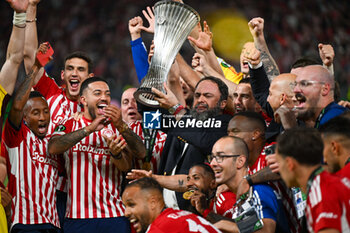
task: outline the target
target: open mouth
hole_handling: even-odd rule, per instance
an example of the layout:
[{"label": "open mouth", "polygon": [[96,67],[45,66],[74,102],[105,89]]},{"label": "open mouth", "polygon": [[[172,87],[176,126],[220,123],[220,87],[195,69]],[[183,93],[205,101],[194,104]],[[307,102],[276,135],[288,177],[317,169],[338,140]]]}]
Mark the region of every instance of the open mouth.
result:
[{"label": "open mouth", "polygon": [[139,225],[140,225],[138,220],[134,218],[130,218],[132,219],[129,219],[130,223],[132,224],[135,229],[137,229]]},{"label": "open mouth", "polygon": [[73,89],[77,90],[79,87],[80,81],[75,79],[73,79],[69,81],[70,85],[72,88]]},{"label": "open mouth", "polygon": [[104,114],[104,110],[108,105],[105,103],[100,103],[97,105],[98,111],[98,113],[102,115]]},{"label": "open mouth", "polygon": [[306,97],[300,93],[296,93],[295,95],[296,101],[297,99],[298,105],[294,107],[298,108],[302,108],[304,105],[306,101]]},{"label": "open mouth", "polygon": [[47,124],[39,124],[38,126],[38,130],[40,134],[45,134],[47,130]]}]

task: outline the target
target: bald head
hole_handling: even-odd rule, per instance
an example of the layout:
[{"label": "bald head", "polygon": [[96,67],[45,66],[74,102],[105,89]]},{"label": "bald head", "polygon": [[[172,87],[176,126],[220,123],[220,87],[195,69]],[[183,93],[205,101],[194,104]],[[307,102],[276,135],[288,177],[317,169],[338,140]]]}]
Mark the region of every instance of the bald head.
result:
[{"label": "bald head", "polygon": [[294,83],[296,79],[296,75],[294,74],[289,73],[286,73],[276,76],[271,83],[269,90],[269,95],[267,100],[270,104],[274,112],[282,105],[286,105],[288,108],[292,108],[294,105],[293,100],[293,96],[294,96],[292,84]]},{"label": "bald head", "polygon": [[213,149],[216,144],[216,147],[225,148],[233,154],[235,154],[244,155],[248,160],[249,151],[247,145],[244,141],[243,139],[233,136],[225,136],[221,138],[214,144]]}]

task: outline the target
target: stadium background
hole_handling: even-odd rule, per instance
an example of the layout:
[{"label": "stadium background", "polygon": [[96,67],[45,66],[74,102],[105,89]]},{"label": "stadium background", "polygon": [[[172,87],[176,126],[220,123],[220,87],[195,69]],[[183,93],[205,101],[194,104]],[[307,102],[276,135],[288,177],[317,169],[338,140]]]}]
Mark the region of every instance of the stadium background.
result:
[{"label": "stadium background", "polygon": [[[248,31],[247,23],[251,18],[259,16],[265,19],[264,33],[270,51],[279,66],[281,72],[288,72],[293,61],[301,56],[313,56],[318,59],[318,50],[317,46],[319,42],[332,44],[336,54],[334,63],[335,75],[336,80],[340,83],[342,99],[350,99],[350,17],[348,13],[350,9],[350,1],[337,0],[333,1],[315,0],[269,0],[263,1],[251,0],[239,1],[185,0],[186,3],[198,11],[201,16],[201,20],[207,20],[214,34],[214,48],[218,55],[239,70],[239,52],[244,42],[252,39]],[[60,82],[60,70],[62,69],[64,56],[73,51],[80,50],[87,52],[94,59],[94,73],[107,79],[111,82],[113,99],[119,101],[123,89],[129,86],[138,86],[136,74],[132,60],[128,27],[128,20],[135,16],[142,15],[142,10],[149,6],[155,5],[156,1],[132,0],[43,0],[38,6],[37,22],[39,42],[50,41],[55,51],[54,60],[46,67],[50,75]],[[11,30],[13,12],[6,1],[2,0],[0,4],[0,28],[1,32],[0,49],[0,65],[4,63],[7,46]],[[180,52],[189,63],[194,52],[187,41]],[[143,32],[142,36],[148,49],[153,36]],[[23,67],[18,82],[24,78]],[[148,25],[144,17],[144,24]]]}]

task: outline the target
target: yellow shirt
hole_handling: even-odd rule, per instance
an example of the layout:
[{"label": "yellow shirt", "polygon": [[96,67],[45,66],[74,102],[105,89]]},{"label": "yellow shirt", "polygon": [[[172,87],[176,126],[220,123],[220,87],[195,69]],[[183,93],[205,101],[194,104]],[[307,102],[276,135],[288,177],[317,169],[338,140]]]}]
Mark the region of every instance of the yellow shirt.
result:
[{"label": "yellow shirt", "polygon": [[239,72],[239,73],[236,71],[234,67],[227,63],[221,58],[217,57],[217,59],[222,69],[226,79],[236,84],[240,83],[239,82],[243,77],[243,73]]},{"label": "yellow shirt", "polygon": [[8,233],[7,221],[5,211],[1,203],[1,191],[0,194],[0,233]]},{"label": "yellow shirt", "polygon": [[[1,191],[0,193],[0,233],[8,233],[7,221],[5,212],[4,208],[1,203]],[[1,112],[2,104],[3,100],[7,93],[0,84],[0,115],[1,117]]]}]

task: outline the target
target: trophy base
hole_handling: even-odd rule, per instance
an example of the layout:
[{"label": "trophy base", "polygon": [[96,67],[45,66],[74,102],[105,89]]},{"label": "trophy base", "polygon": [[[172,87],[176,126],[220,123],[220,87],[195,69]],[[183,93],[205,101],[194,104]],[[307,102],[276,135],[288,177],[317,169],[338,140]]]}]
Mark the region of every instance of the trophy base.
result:
[{"label": "trophy base", "polygon": [[137,101],[144,105],[151,107],[160,107],[159,102],[154,99],[155,95],[151,90],[151,88],[145,87],[139,87],[135,93],[134,92],[134,97],[136,100]]}]

